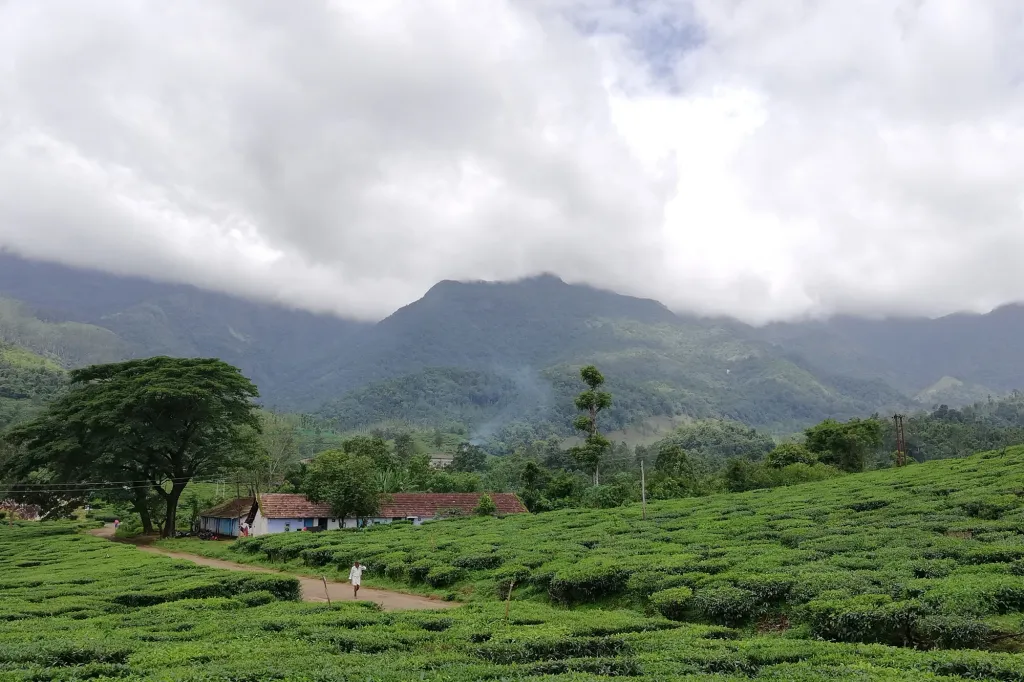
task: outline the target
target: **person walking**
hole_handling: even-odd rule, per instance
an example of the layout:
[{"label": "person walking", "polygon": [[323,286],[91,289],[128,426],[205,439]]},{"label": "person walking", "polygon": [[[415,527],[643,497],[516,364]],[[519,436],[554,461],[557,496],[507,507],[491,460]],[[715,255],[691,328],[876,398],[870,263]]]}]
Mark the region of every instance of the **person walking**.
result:
[{"label": "person walking", "polygon": [[357,599],[361,581],[361,576],[366,567],[362,565],[356,560],[350,570],[349,580],[354,589],[354,598]]}]

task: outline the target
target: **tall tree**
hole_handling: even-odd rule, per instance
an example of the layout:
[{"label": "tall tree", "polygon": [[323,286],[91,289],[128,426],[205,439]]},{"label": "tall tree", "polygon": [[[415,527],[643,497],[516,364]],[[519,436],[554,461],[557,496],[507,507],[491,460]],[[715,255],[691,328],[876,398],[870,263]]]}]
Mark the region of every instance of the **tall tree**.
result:
[{"label": "tall tree", "polygon": [[600,390],[605,381],[604,377],[595,366],[585,366],[580,371],[580,375],[587,388],[576,397],[575,404],[577,409],[584,412],[575,419],[573,427],[586,434],[584,443],[572,449],[571,454],[580,465],[587,467],[593,471],[595,485],[599,484],[600,464],[611,443],[599,432],[597,418],[599,413],[611,405],[612,398],[611,394]]},{"label": "tall tree", "polygon": [[350,517],[365,518],[378,514],[382,495],[375,465],[370,457],[350,454],[342,450],[331,450],[320,454],[308,466],[302,488],[308,499],[313,502],[330,504],[333,517],[343,520]]},{"label": "tall tree", "polygon": [[236,368],[218,359],[154,358],[87,367],[70,372],[70,390],[52,403],[43,415],[11,431],[6,438],[19,447],[27,464],[44,464],[62,481],[126,481],[131,490],[141,491],[148,488],[161,497],[166,505],[164,535],[171,535],[175,530],[178,502],[187,484],[195,477],[209,476],[237,466],[248,442],[247,429],[258,433],[261,428],[253,401],[259,395],[255,385]]},{"label": "tall tree", "polygon": [[394,452],[400,463],[403,465],[407,464],[409,460],[416,452],[415,443],[411,434],[407,433],[399,433],[394,438]]}]

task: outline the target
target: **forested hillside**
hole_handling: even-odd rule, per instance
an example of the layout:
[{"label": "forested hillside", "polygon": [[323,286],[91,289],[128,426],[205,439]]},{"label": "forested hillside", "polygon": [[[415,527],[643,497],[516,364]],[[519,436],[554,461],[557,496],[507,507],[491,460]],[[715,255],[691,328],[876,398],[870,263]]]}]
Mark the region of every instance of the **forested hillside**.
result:
[{"label": "forested hillside", "polygon": [[65,384],[65,375],[63,370],[52,361],[19,348],[0,342],[0,432],[12,423],[31,415],[41,406],[56,396]]},{"label": "forested hillside", "polygon": [[259,386],[263,403],[278,410],[310,412],[342,431],[396,421],[434,428],[457,424],[482,440],[525,423],[537,436],[568,435],[578,368],[590,362],[601,367],[616,398],[603,426],[611,430],[646,422],[659,424],[694,418],[724,418],[786,434],[827,417],[843,418],[898,409],[965,404],[1024,384],[1010,355],[1024,321],[1024,310],[1010,307],[985,316],[956,316],[939,320],[871,322],[840,319],[833,322],[777,325],[756,329],[735,321],[676,315],[657,302],[566,283],[547,275],[512,283],[439,283],[420,299],[373,325],[252,302],[201,290],[26,261],[0,253],[0,339],[68,367],[155,355],[219,357],[241,368]]}]

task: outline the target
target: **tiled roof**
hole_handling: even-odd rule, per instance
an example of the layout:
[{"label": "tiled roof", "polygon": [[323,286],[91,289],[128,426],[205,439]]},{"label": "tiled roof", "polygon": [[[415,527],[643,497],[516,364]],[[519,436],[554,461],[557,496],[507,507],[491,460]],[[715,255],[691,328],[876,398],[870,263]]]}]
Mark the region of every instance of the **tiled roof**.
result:
[{"label": "tiled roof", "polygon": [[[396,493],[381,507],[380,518],[404,518],[409,517],[430,518],[436,515],[439,511],[457,508],[468,516],[479,503],[481,493]],[[275,493],[260,495],[260,511],[265,518],[332,518],[329,505],[324,503],[312,503],[300,494]],[[523,513],[527,511],[517,497],[510,493],[490,493],[500,514]]]},{"label": "tiled roof", "polygon": [[238,498],[224,502],[208,510],[201,512],[200,516],[204,517],[221,518],[239,518],[248,515],[255,501],[251,496],[247,498]]},{"label": "tiled roof", "polygon": [[330,505],[326,503],[311,503],[303,494],[273,493],[260,495],[260,512],[266,518],[331,518]]},{"label": "tiled roof", "polygon": [[[391,499],[383,504],[379,515],[383,518],[414,517],[427,518],[435,516],[439,511],[457,508],[467,515],[472,514],[474,508],[478,505],[481,493],[395,493],[390,496]],[[489,493],[500,514],[522,513],[527,511],[517,497],[511,493]]]}]

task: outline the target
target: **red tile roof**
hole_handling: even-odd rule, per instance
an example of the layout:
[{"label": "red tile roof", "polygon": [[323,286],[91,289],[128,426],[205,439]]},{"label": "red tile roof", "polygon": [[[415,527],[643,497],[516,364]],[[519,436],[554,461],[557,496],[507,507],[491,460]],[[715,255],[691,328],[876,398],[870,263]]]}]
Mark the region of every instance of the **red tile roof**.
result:
[{"label": "red tile roof", "polygon": [[238,498],[227,501],[205,511],[201,512],[200,516],[204,517],[219,518],[240,518],[248,515],[255,501],[253,497],[246,498]]},{"label": "red tile roof", "polygon": [[[429,518],[435,516],[439,511],[458,508],[466,515],[472,514],[474,508],[478,505],[481,493],[395,493],[381,507],[380,517],[385,518],[412,517]],[[516,495],[511,493],[489,493],[497,508],[499,514],[523,513],[527,511]]]},{"label": "red tile roof", "polygon": [[[395,493],[383,504],[379,514],[379,518],[404,518],[409,517],[432,518],[440,511],[458,508],[466,515],[472,514],[481,497],[481,493]],[[265,518],[333,518],[328,504],[311,502],[299,494],[274,493],[260,495],[260,511]],[[498,509],[499,514],[523,513],[527,511],[515,494],[509,493],[489,493]]]},{"label": "red tile roof", "polygon": [[312,503],[303,494],[269,493],[260,495],[260,513],[266,518],[332,518],[329,503]]}]

